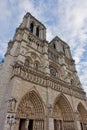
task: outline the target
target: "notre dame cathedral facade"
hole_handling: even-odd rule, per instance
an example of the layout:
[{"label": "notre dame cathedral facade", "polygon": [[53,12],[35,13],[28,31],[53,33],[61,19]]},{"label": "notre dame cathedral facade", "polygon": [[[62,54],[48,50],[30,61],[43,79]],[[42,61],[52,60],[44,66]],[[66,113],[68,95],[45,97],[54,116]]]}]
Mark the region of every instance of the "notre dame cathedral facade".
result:
[{"label": "notre dame cathedral facade", "polygon": [[9,41],[7,51],[5,55],[4,61],[0,65],[0,130],[87,130],[87,101],[86,94],[83,89],[80,82],[75,66],[75,62],[72,57],[69,45],[56,36],[50,43],[46,39],[46,27],[29,13],[27,13],[24,17],[22,22],[16,30],[13,40]]}]

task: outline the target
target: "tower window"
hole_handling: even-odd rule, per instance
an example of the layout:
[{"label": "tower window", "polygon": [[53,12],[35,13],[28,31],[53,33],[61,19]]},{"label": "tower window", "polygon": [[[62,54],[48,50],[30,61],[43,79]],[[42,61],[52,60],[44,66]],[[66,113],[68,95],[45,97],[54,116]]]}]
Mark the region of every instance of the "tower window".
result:
[{"label": "tower window", "polygon": [[25,59],[25,61],[24,65],[28,67],[29,65],[29,60],[27,59]]},{"label": "tower window", "polygon": [[33,32],[34,24],[32,22],[30,25],[30,32]]},{"label": "tower window", "polygon": [[38,70],[38,63],[35,63],[34,66],[35,70]]},{"label": "tower window", "polygon": [[65,49],[63,45],[63,51],[65,55]]},{"label": "tower window", "polygon": [[36,36],[40,37],[39,36],[39,27],[37,27],[36,30]]},{"label": "tower window", "polygon": [[53,47],[55,50],[56,48],[56,46],[54,42]]}]

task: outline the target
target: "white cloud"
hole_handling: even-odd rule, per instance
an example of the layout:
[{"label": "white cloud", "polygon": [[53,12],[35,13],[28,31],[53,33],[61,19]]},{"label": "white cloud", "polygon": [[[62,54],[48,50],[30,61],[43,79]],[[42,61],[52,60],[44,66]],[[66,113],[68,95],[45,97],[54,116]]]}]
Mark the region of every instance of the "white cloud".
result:
[{"label": "white cloud", "polygon": [[1,0],[0,3],[0,24],[4,26],[1,26],[2,31],[5,31],[5,29],[8,29],[9,23],[10,22],[9,19],[11,16],[11,12],[8,7],[7,0],[4,2],[2,1],[4,0]]},{"label": "white cloud", "polygon": [[4,57],[5,51],[6,53],[7,45],[5,42],[1,41],[0,42],[0,56],[3,57]]},{"label": "white cloud", "polygon": [[21,2],[21,0],[19,0],[18,8],[19,10],[19,19],[22,21],[23,16],[28,12],[29,12],[35,17],[38,19],[43,19],[43,15],[42,14],[44,10],[44,6],[45,7],[43,2],[41,1],[39,2],[38,0],[38,7],[37,5],[36,7],[34,2],[36,1],[32,0],[26,0]]},{"label": "white cloud", "polygon": [[81,62],[78,66],[77,64],[77,68],[79,71],[80,78],[84,88],[87,93],[87,61],[83,61],[85,62]]}]

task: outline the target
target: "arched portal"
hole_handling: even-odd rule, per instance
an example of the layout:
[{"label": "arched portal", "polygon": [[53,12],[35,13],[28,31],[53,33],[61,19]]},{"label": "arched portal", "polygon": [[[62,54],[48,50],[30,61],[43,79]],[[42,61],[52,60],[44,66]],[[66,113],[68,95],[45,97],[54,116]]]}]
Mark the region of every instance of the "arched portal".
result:
[{"label": "arched portal", "polygon": [[82,104],[83,103],[79,103],[77,108],[79,116],[78,117],[80,122],[81,130],[87,130],[87,110],[85,108]]},{"label": "arched portal", "polygon": [[19,129],[17,130],[44,130],[44,114],[45,116],[44,111],[44,109],[43,104],[41,99],[35,91],[32,91],[28,93],[23,97],[18,106],[16,114],[17,116],[20,120],[19,125]]},{"label": "arched portal", "polygon": [[74,121],[72,108],[69,102],[65,96],[64,95],[60,95],[60,96],[56,98],[56,100],[54,104],[53,114],[54,118],[54,130],[75,130]]}]

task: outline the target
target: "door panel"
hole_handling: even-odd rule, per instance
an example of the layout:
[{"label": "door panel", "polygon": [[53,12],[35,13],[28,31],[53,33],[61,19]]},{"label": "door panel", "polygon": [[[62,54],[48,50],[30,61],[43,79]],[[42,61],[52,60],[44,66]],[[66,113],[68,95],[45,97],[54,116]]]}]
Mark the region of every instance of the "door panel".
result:
[{"label": "door panel", "polygon": [[29,122],[28,126],[28,130],[33,130],[33,120],[30,119]]},{"label": "door panel", "polygon": [[63,121],[59,120],[54,119],[54,130],[62,130],[62,122]]},{"label": "door panel", "polygon": [[20,119],[20,121],[19,130],[26,130],[25,125],[25,121],[27,120],[23,119]]}]

